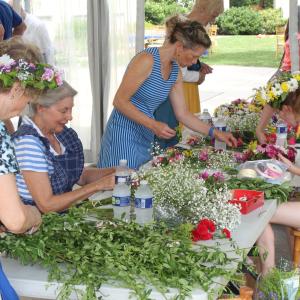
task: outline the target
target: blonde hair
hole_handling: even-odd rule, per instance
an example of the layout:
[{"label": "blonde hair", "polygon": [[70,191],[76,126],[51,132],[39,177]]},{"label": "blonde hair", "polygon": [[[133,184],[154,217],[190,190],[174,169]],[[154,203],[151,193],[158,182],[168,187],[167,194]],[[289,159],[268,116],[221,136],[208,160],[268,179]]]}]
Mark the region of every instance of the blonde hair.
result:
[{"label": "blonde hair", "polygon": [[37,112],[37,106],[40,105],[45,107],[49,107],[64,99],[68,97],[73,97],[77,95],[77,91],[69,84],[65,81],[64,80],[62,85],[54,89],[49,89],[45,91],[37,97],[36,101],[29,103],[29,110],[25,113],[31,117]]},{"label": "blonde hair", "polygon": [[183,46],[190,49],[198,46],[202,46],[207,49],[211,46],[211,41],[206,31],[202,25],[198,21],[193,21],[182,15],[177,14],[173,16],[166,20],[166,24],[167,38],[172,45],[177,41],[182,42]]}]

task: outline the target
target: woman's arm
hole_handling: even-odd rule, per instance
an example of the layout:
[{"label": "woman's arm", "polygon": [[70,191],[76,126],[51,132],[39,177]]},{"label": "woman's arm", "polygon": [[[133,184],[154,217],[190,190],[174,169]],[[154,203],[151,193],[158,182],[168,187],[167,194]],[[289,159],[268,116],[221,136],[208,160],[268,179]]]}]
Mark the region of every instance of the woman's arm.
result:
[{"label": "woman's arm", "polygon": [[49,173],[44,172],[40,172],[28,171],[23,170],[22,174],[29,191],[37,206],[41,212],[46,213],[54,211],[58,212],[66,209],[76,202],[84,200],[96,192],[103,190],[109,190],[113,189],[114,185],[115,179],[114,173],[103,176],[99,180],[89,183],[82,187],[73,191],[68,192],[58,195],[54,195],[52,189],[48,174]]},{"label": "woman's arm", "polygon": [[176,132],[170,128],[164,123],[153,120],[155,119],[150,118],[143,113],[131,103],[130,99],[135,93],[144,81],[148,78],[151,73],[153,64],[153,59],[152,55],[145,53],[141,53],[134,58],[130,63],[115,96],[113,103],[116,109],[122,113],[127,117],[135,122],[144,126],[148,128],[154,132],[158,136],[162,138],[170,138],[174,136]]},{"label": "woman's arm", "polygon": [[274,113],[275,110],[270,106],[271,105],[266,104],[263,109],[259,123],[256,129],[256,135],[260,143],[263,144],[267,142],[266,137],[264,131],[267,126],[270,119]]},{"label": "woman's arm", "polygon": [[111,175],[115,173],[116,169],[114,168],[105,168],[101,169],[93,167],[88,167],[90,168],[84,168],[80,178],[78,182],[77,183],[78,185],[83,186],[87,184],[98,180],[108,175]]},{"label": "woman's arm", "polygon": [[10,231],[14,233],[22,233],[26,231],[34,226],[36,227],[40,225],[41,221],[41,216],[39,212],[35,207],[28,205],[24,205],[21,200],[18,194],[15,180],[15,176],[12,174],[5,175],[0,175],[0,185],[1,189],[0,198],[0,220],[6,228]]},{"label": "woman's arm", "polygon": [[[208,135],[211,126],[201,121],[195,116],[190,112],[188,110],[185,103],[182,82],[182,76],[180,71],[179,76],[177,81],[173,87],[170,94],[170,98],[173,109],[176,116],[177,120],[185,125],[189,128],[193,130],[201,133],[205,135]],[[219,131],[215,129],[214,132],[214,136],[218,139],[224,141],[227,145],[232,146],[236,146],[238,141],[233,137],[231,133],[223,132]]]}]

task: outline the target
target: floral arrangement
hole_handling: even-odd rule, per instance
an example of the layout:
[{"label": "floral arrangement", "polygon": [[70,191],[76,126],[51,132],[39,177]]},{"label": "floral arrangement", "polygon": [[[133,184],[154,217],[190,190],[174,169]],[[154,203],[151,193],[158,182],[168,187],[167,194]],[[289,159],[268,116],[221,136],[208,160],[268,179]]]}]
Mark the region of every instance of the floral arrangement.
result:
[{"label": "floral arrangement", "polygon": [[215,117],[225,117],[229,118],[236,114],[239,115],[245,115],[249,113],[258,113],[261,111],[261,107],[256,105],[256,103],[248,102],[247,100],[241,99],[236,99],[229,104],[225,104],[221,105],[215,109],[214,113]]},{"label": "floral arrangement", "polygon": [[63,84],[62,72],[47,64],[35,64],[27,62],[22,59],[16,60],[12,59],[9,55],[5,54],[0,57],[0,79],[2,82],[4,87],[11,87],[15,81],[20,81],[24,87],[28,86],[37,89],[41,90],[48,89],[54,89]]},{"label": "floral arrangement", "polygon": [[183,159],[166,165],[161,165],[141,172],[137,174],[138,179],[147,179],[151,187],[154,194],[154,209],[156,217],[170,223],[189,223],[196,224],[202,219],[206,218],[211,220],[215,223],[217,228],[227,228],[230,230],[236,227],[240,222],[240,212],[237,207],[228,203],[231,198],[231,193],[224,182],[224,176],[221,172],[217,172],[210,174],[202,173],[196,168],[192,168],[190,164],[185,163]]},{"label": "floral arrangement", "polygon": [[164,151],[158,150],[160,148],[156,145],[156,154],[153,155],[152,165],[153,167],[162,166],[166,166],[173,163],[180,162],[187,165],[192,169],[199,171],[207,168],[215,170],[222,170],[230,168],[234,168],[236,165],[236,161],[233,153],[228,151],[216,150],[213,148],[207,148],[187,150],[182,150],[175,148],[169,148]]},{"label": "floral arrangement", "polygon": [[297,152],[294,148],[289,146],[286,148],[280,147],[272,144],[268,144],[258,145],[256,141],[250,143],[247,150],[246,150],[242,153],[235,153],[234,155],[236,159],[236,161],[240,163],[244,162],[248,160],[274,159],[278,159],[278,154],[280,154],[289,159],[290,161],[295,162],[295,160]]},{"label": "floral arrangement", "polygon": [[217,232],[215,223],[211,220],[207,219],[202,219],[197,225],[195,229],[192,230],[192,238],[194,242],[201,240],[209,240],[214,238],[215,237],[222,238],[226,238],[230,239],[231,238],[231,234],[229,230],[226,228],[218,231]]},{"label": "floral arrangement", "polygon": [[281,76],[277,77],[274,81],[270,82],[265,86],[257,89],[254,97],[254,103],[264,106],[264,105],[268,104],[274,108],[280,109],[288,94],[297,90],[300,80],[300,73],[292,73],[294,74],[287,73],[283,73]]}]

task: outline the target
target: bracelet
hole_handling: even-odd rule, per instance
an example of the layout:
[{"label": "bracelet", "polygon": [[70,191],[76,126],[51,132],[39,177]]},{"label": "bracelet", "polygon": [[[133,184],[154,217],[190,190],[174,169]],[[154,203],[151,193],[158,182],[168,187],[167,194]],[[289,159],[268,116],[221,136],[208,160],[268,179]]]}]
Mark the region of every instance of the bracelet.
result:
[{"label": "bracelet", "polygon": [[213,126],[211,126],[209,130],[208,135],[211,139],[212,138],[214,137],[214,133],[215,127]]}]

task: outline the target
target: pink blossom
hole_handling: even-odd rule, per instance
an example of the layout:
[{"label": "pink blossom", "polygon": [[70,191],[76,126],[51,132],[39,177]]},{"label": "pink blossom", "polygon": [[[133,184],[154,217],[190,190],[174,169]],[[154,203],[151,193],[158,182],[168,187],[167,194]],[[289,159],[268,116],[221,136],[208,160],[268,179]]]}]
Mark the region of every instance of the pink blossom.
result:
[{"label": "pink blossom", "polygon": [[201,151],[199,154],[199,160],[202,161],[207,161],[209,157],[208,156],[208,152],[206,151]]},{"label": "pink blossom", "polygon": [[291,145],[295,145],[296,144],[296,140],[294,136],[292,136],[292,137],[288,139],[288,144]]},{"label": "pink blossom", "polygon": [[236,161],[236,162],[241,163],[242,163],[246,161],[246,155],[244,153],[240,153],[236,152],[238,153],[234,153],[234,157]]},{"label": "pink blossom", "polygon": [[55,75],[55,80],[58,86],[61,86],[63,83],[63,73],[61,72],[56,72]]},{"label": "pink blossom", "polygon": [[204,179],[202,180],[207,180],[209,177],[209,173],[206,171],[202,172],[204,173],[199,174],[199,178]]},{"label": "pink blossom", "polygon": [[223,182],[225,180],[224,176],[222,172],[216,172],[211,176],[213,176],[215,181],[218,182],[216,181]]},{"label": "pink blossom", "polygon": [[279,152],[278,148],[276,148],[276,146],[269,144],[268,146],[267,144],[266,150],[267,156],[270,158],[275,158],[277,157]]},{"label": "pink blossom", "polygon": [[44,72],[41,78],[43,80],[49,81],[49,82],[53,79],[54,75],[54,73],[53,69],[49,68],[46,68],[45,66],[44,71]]}]

